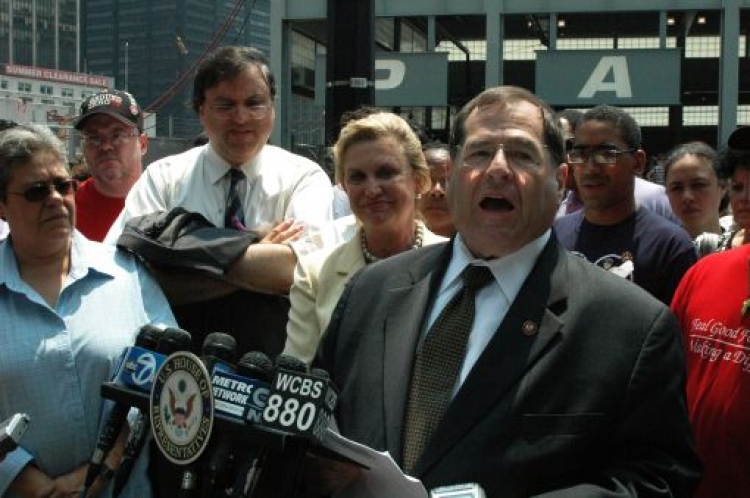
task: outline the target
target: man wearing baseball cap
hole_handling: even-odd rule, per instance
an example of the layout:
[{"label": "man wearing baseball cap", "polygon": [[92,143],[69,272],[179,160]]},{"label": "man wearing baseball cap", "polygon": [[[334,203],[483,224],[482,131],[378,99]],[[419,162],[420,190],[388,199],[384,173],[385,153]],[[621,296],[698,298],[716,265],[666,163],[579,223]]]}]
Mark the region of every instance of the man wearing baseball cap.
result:
[{"label": "man wearing baseball cap", "polygon": [[133,185],[140,177],[142,170],[142,159],[147,150],[148,139],[144,131],[143,112],[132,95],[123,91],[105,89],[86,98],[80,109],[80,114],[75,121],[75,128],[81,132],[84,156],[92,176],[82,184],[76,194],[77,217],[76,224],[78,230],[91,240],[102,241],[123,207],[125,198]]}]

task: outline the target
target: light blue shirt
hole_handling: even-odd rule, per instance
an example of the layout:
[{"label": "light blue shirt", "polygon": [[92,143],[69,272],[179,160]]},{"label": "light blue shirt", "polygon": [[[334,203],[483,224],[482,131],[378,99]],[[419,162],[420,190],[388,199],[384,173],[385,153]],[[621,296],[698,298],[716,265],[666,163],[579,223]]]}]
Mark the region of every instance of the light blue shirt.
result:
[{"label": "light blue shirt", "polygon": [[[115,363],[124,347],[132,345],[140,326],[149,323],[174,327],[176,323],[163,292],[144,267],[129,253],[88,240],[76,231],[73,236],[70,272],[64,283],[55,309],[51,308],[38,293],[21,279],[12,247],[12,236],[0,243],[0,387],[0,421],[18,412],[28,413],[32,422],[17,449],[9,454],[0,465],[0,494],[5,493],[19,472],[32,460],[42,470],[53,478],[70,472],[89,461],[96,444],[104,404],[100,394],[100,385],[109,379]],[[123,493],[123,497],[147,497],[151,494],[146,475],[147,451],[143,451]]]},{"label": "light blue shirt", "polygon": [[463,286],[460,276],[467,265],[488,266],[495,280],[478,291],[475,297],[475,315],[460,373],[453,391],[454,395],[466,379],[474,365],[497,330],[530,273],[550,237],[551,231],[547,230],[544,234],[510,255],[497,259],[487,260],[476,258],[465,245],[459,233],[454,240],[451,260],[443,278],[425,328],[422,335],[422,341],[444,307]]}]

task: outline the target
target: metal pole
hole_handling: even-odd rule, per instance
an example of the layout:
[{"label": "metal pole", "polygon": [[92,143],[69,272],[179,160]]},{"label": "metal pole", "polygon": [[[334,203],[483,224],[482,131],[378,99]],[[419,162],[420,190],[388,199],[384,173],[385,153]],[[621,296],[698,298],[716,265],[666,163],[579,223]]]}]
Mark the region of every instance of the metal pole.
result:
[{"label": "metal pole", "polygon": [[125,78],[124,90],[128,92],[128,80],[129,76],[128,61],[129,43],[126,39],[125,44]]}]

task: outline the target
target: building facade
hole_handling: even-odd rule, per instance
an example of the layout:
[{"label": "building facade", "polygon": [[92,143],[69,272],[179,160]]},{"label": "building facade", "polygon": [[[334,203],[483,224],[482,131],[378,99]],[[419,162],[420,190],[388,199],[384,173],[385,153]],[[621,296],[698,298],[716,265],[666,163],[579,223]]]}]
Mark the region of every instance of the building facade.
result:
[{"label": "building facade", "polygon": [[83,61],[86,71],[113,77],[117,87],[131,92],[148,111],[157,113],[156,136],[191,138],[201,131],[197,117],[190,107],[193,72],[197,63],[211,47],[234,44],[255,46],[268,54],[270,43],[270,0],[98,0],[84,3],[83,10],[85,32],[83,36]]},{"label": "building facade", "polygon": [[80,55],[81,51],[80,38],[81,25],[80,10],[80,0],[0,0],[0,62],[19,65],[76,72],[80,72]]},{"label": "building facade", "polygon": [[[557,107],[584,109],[603,102],[626,108],[643,126],[645,150],[654,156],[683,141],[703,140],[715,146],[722,143],[737,125],[750,125],[750,64],[747,33],[750,28],[750,0],[621,0],[604,2],[600,0],[468,0],[450,3],[443,0],[373,0],[376,24],[374,73],[375,105],[393,109],[425,127],[430,135],[446,140],[453,114],[467,101],[486,87],[502,84],[518,85],[533,91]],[[337,53],[327,46],[327,0],[279,0],[272,5],[272,63],[282,88],[278,104],[278,124],[272,138],[275,142],[301,152],[323,147],[323,114],[327,80],[320,58]],[[442,53],[448,59],[447,69],[426,70],[407,64],[401,66],[403,100],[382,106],[377,101],[386,95],[386,87],[393,87],[393,63],[407,55],[431,55]],[[412,105],[436,85],[446,85],[445,98],[428,105]],[[408,89],[409,74],[422,71]]]}]

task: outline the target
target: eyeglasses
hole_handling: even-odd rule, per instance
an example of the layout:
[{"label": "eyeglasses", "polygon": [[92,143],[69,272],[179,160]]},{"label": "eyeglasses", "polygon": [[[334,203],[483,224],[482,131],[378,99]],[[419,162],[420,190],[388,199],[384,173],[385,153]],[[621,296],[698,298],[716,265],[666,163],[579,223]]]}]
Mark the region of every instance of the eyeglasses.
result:
[{"label": "eyeglasses", "polygon": [[568,151],[567,155],[569,164],[578,165],[585,164],[592,157],[594,164],[601,165],[616,164],[619,155],[627,153],[632,153],[639,149],[634,148],[619,150],[613,147],[600,146],[596,147],[574,147]]},{"label": "eyeglasses", "polygon": [[114,148],[119,147],[130,141],[133,138],[139,136],[139,133],[135,132],[119,132],[119,131],[110,136],[90,135],[83,135],[84,146],[99,148],[106,143],[110,143]]},{"label": "eyeglasses", "polygon": [[[538,150],[535,150],[531,145],[519,144],[478,144],[465,147],[462,155],[463,165],[473,169],[483,169],[487,168],[497,155],[498,150],[502,150],[506,161],[511,167],[521,169],[529,169],[537,167],[542,163],[542,158]],[[546,145],[541,146],[546,148]]]},{"label": "eyeglasses", "polygon": [[77,191],[78,183],[76,179],[57,179],[50,182],[41,182],[35,183],[20,192],[8,192],[12,194],[23,196],[26,201],[31,202],[40,202],[46,200],[52,193],[53,189],[59,194],[64,197],[72,194]]},{"label": "eyeglasses", "polygon": [[248,118],[252,120],[259,120],[264,118],[273,106],[269,103],[245,103],[241,104],[231,103],[215,103],[208,106],[217,118],[228,119],[235,115],[236,110],[244,110]]}]

